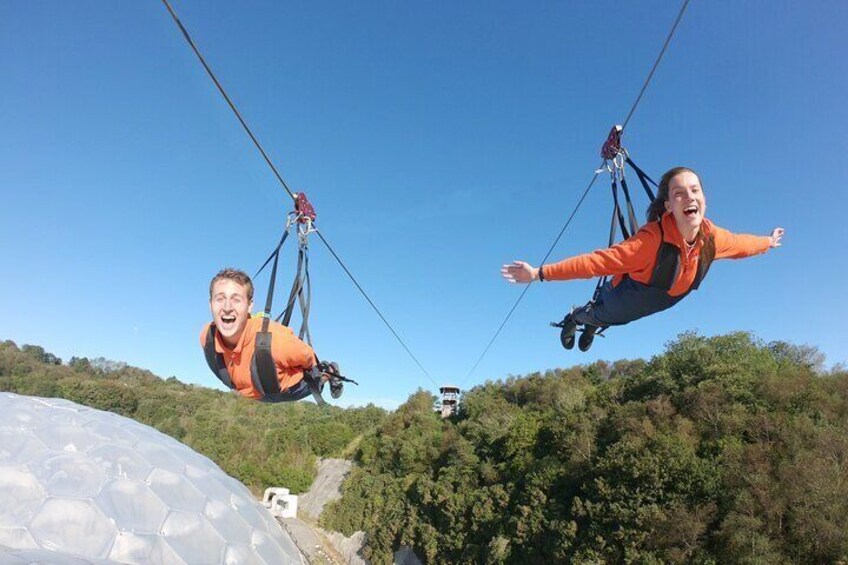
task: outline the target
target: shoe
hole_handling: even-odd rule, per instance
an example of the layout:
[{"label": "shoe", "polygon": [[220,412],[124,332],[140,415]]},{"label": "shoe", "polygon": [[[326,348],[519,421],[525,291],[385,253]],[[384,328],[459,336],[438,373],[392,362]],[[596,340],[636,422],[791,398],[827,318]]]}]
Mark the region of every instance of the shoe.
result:
[{"label": "shoe", "polygon": [[341,397],[343,393],[344,387],[344,383],[340,380],[336,378],[331,377],[329,383],[331,396],[333,399],[337,399]]},{"label": "shoe", "polygon": [[572,315],[569,313],[559,325],[562,328],[560,337],[562,345],[566,350],[570,350],[574,347],[576,330],[577,328],[577,323],[573,321]]},{"label": "shoe", "polygon": [[338,399],[342,395],[344,388],[344,382],[337,377],[341,375],[337,362],[330,362],[327,373],[330,387],[330,391],[332,399]]},{"label": "shoe", "polygon": [[579,339],[578,346],[581,352],[585,352],[589,350],[593,342],[598,326],[589,325],[585,325],[581,335]]}]

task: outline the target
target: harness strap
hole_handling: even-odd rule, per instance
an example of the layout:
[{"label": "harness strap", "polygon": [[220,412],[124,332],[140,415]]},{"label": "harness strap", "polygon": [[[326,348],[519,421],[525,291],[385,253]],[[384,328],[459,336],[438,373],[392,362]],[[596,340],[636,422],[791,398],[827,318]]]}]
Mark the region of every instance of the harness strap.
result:
[{"label": "harness strap", "polygon": [[[678,277],[680,267],[680,249],[675,245],[664,241],[664,233],[660,219],[658,223],[660,231],[661,242],[657,252],[657,258],[649,285],[669,291]],[[710,236],[704,240],[703,247],[699,257],[698,268],[694,279],[687,292],[698,289],[702,281],[705,277],[715,257],[715,249],[714,238]]]},{"label": "harness strap", "polygon": [[322,390],[320,386],[320,375],[318,374],[318,370],[320,363],[316,354],[315,359],[315,363],[309,371],[304,371],[304,379],[317,405],[322,406],[327,405],[321,394]]},{"label": "harness strap", "polygon": [[638,223],[630,195],[629,189],[622,170],[622,173],[620,181],[622,190],[625,196],[626,203],[631,235],[635,235],[638,230]]},{"label": "harness strap", "polygon": [[[608,247],[611,247],[615,241],[616,231],[617,209],[614,209],[611,216],[609,237],[608,242]],[[592,300],[595,301],[598,297],[603,286],[607,281],[609,277],[605,275],[599,278],[594,292]]]},{"label": "harness strap", "polygon": [[664,242],[664,232],[661,221],[657,222],[660,232],[660,245],[658,246],[657,255],[653,272],[648,286],[664,289],[666,291],[670,290],[679,272],[679,249],[675,245]]},{"label": "harness strap", "polygon": [[215,342],[216,328],[214,324],[210,324],[206,339],[204,346],[204,353],[206,361],[210,369],[224,385],[231,389],[236,389],[232,381],[224,360],[223,355],[217,352],[215,346]]},{"label": "harness strap", "polygon": [[293,280],[286,308],[275,320],[288,327],[290,323],[293,313],[295,304],[302,290],[303,252],[302,248],[298,250],[298,258],[296,274]]},{"label": "harness strap", "polygon": [[699,264],[697,273],[690,290],[695,290],[699,288],[700,284],[707,274],[715,257],[715,245],[714,236],[711,236],[705,239],[703,248],[699,258]]},{"label": "harness strap", "polygon": [[254,353],[251,363],[251,370],[254,387],[264,396],[280,393],[281,391],[276,368],[276,363],[274,360],[271,347],[272,343],[272,335],[269,329],[270,320],[266,315],[262,321],[262,326],[261,331],[256,333]]},{"label": "harness strap", "polygon": [[309,325],[309,318],[311,303],[311,280],[309,270],[309,260],[308,249],[304,248],[303,252],[304,256],[304,280],[299,297],[299,301],[302,319],[301,326],[299,333],[299,338],[306,341],[311,347],[312,343]]},{"label": "harness strap", "polygon": [[658,188],[658,184],[639,167],[627,155],[626,159],[626,163],[632,167],[636,173],[650,201],[654,201],[655,197],[648,183],[652,184],[654,187]]},{"label": "harness strap", "polygon": [[612,183],[612,190],[614,202],[614,212],[616,213],[620,227],[622,231],[622,235],[624,239],[628,239],[631,234],[629,233],[618,197],[618,181],[615,173],[613,173]]},{"label": "harness strap", "polygon": [[299,306],[301,314],[301,324],[298,334],[299,338],[312,345],[311,336],[309,328],[309,317],[311,301],[311,278],[309,272],[309,259],[308,246],[302,237],[298,253],[298,260],[296,274],[292,284],[286,309],[277,316],[276,320],[284,325],[289,326],[294,312],[295,304]]}]

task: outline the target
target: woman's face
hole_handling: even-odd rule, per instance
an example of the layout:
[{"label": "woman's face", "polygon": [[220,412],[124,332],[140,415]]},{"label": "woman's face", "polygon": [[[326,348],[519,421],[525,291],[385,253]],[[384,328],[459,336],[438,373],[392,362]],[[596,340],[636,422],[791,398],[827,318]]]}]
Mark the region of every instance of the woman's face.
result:
[{"label": "woman's face", "polygon": [[666,211],[671,212],[681,232],[685,235],[695,236],[705,216],[706,202],[698,176],[688,170],[673,176],[669,183],[669,194],[665,204]]}]

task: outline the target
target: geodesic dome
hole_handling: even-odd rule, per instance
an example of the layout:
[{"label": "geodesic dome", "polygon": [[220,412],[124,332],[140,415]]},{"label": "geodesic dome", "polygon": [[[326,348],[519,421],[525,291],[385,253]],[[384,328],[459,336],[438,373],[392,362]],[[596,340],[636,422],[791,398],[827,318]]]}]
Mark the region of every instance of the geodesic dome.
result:
[{"label": "geodesic dome", "polygon": [[216,464],[177,441],[152,428],[116,414],[93,409],[60,399],[43,399],[0,392],[0,563],[138,563],[197,564],[201,563],[258,564],[303,563],[299,550],[264,506],[260,504],[243,484],[224,473]]}]

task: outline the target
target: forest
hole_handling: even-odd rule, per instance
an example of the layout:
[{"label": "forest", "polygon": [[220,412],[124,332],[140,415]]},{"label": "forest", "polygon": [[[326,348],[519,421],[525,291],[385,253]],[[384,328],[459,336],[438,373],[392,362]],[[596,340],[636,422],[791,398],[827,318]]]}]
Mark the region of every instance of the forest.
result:
[{"label": "forest", "polygon": [[285,485],[300,493],[312,484],[316,457],[341,456],[354,459],[354,469],[343,485],[343,495],[322,514],[322,526],[349,535],[360,529],[368,533],[364,554],[374,564],[388,564],[399,545],[410,546],[425,563],[744,563],[749,564],[848,563],[848,372],[841,365],[825,369],[824,358],[815,348],[783,342],[765,343],[743,332],[710,337],[684,333],[652,359],[600,362],[487,382],[464,392],[458,413],[444,421],[433,411],[435,396],[420,389],[392,413],[373,406],[358,408],[319,407],[307,402],[271,406],[235,395],[159,377],[145,370],[102,359],[73,358],[66,363],[38,346],[0,343],[0,390],[36,396],[61,397],[137,419],[177,438],[210,458],[258,493],[268,485]]},{"label": "forest", "polygon": [[848,554],[848,374],[841,366],[824,371],[822,355],[813,348],[780,342],[763,344],[745,332],[713,337],[684,334],[651,360],[605,362],[486,383],[465,393],[457,417],[443,422],[431,410],[433,396],[420,390],[361,442],[355,453],[356,465],[340,499],[322,515],[326,527],[346,533],[361,529],[369,533],[366,553],[373,563],[390,564],[392,548],[408,545],[427,563],[675,563],[720,564],[846,563]]}]

